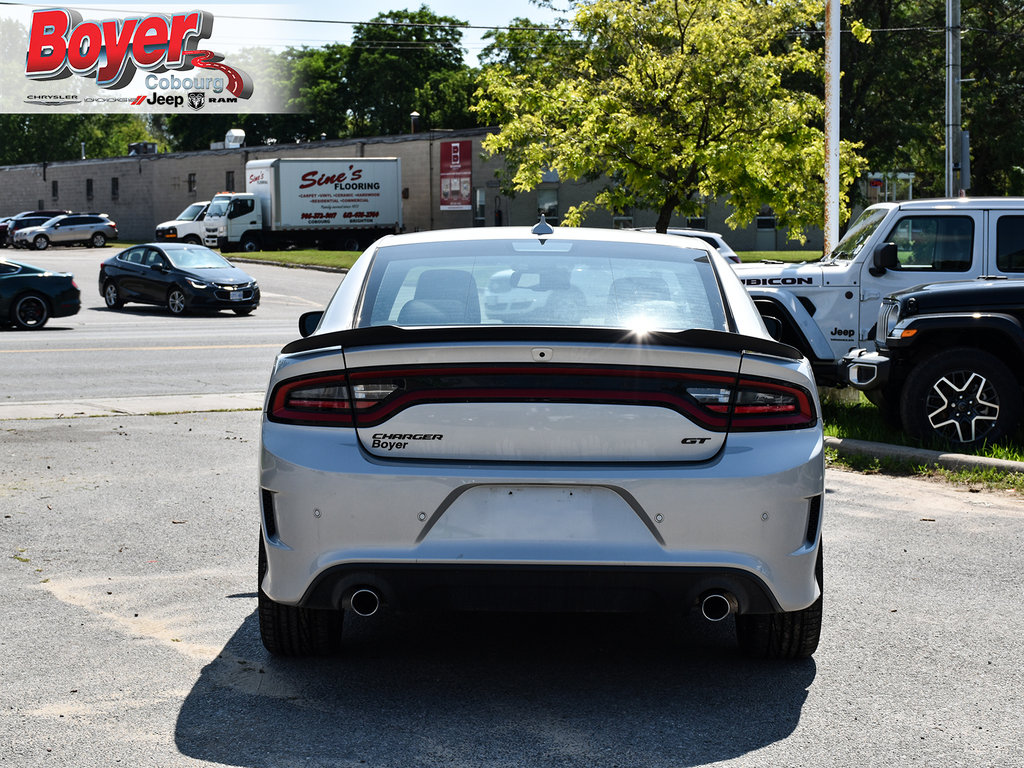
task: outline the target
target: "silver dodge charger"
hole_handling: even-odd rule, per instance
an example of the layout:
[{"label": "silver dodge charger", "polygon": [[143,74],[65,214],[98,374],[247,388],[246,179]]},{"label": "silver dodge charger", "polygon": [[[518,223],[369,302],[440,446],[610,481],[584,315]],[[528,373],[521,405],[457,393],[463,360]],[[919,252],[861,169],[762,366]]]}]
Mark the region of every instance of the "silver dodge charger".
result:
[{"label": "silver dodge charger", "polygon": [[302,337],[284,347],[274,364],[263,413],[260,460],[259,620],[263,644],[273,654],[297,656],[338,652],[346,612],[368,617],[383,610],[694,611],[715,622],[733,616],[740,650],[761,658],[805,658],[818,647],[822,614],[823,437],[819,403],[809,363],[798,351],[771,338],[746,292],[725,260],[700,240],[637,232],[550,227],[543,219],[537,227],[471,229],[391,236],[380,240],[358,259],[323,312],[306,313],[299,321]]}]

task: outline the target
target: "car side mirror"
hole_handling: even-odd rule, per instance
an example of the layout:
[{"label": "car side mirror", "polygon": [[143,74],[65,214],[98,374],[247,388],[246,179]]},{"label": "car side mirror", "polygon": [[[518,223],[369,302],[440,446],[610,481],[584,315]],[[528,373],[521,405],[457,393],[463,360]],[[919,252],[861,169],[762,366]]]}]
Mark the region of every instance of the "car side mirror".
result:
[{"label": "car side mirror", "polygon": [[887,270],[899,268],[898,252],[896,244],[892,242],[888,242],[877,246],[873,254],[873,261],[872,266],[869,270],[870,274],[877,277],[883,275]]},{"label": "car side mirror", "polygon": [[301,314],[298,323],[300,335],[304,338],[309,336],[315,331],[323,316],[323,311],[312,311]]}]

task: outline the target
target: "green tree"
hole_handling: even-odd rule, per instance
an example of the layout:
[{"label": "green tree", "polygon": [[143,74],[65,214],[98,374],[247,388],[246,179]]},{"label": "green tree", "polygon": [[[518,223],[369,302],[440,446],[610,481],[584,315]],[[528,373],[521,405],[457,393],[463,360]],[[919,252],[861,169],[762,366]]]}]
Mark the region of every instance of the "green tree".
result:
[{"label": "green tree", "polygon": [[[398,134],[410,131],[410,112],[420,111],[422,127],[442,127],[433,113],[437,99],[427,102],[417,101],[417,90],[423,97],[425,84],[453,81],[437,77],[464,70],[461,25],[466,23],[452,17],[436,15],[425,5],[414,11],[396,11],[380,14],[368,23],[355,25],[346,70],[344,97],[353,130],[357,135]],[[462,98],[456,87],[451,92],[455,98],[441,112],[449,116]]]},{"label": "green tree", "polygon": [[[697,214],[701,197],[729,196],[733,209],[730,224],[748,223],[767,204],[798,239],[806,226],[821,224],[823,213],[823,163],[822,100],[817,94],[786,87],[787,78],[800,73],[821,74],[821,57],[806,48],[796,30],[813,26],[824,13],[820,3],[809,0],[579,0],[572,26],[580,43],[568,68],[559,66],[550,74],[529,64],[516,70],[499,63],[484,68],[476,109],[502,128],[484,144],[491,153],[504,153],[512,169],[511,183],[517,191],[535,187],[549,168],[573,180],[609,177],[612,181],[592,203],[614,211],[636,206],[659,211],[657,229],[665,231],[673,213]],[[843,178],[847,185],[859,174],[862,162],[849,143],[843,147]],[[586,212],[584,207],[568,212],[567,221],[579,221]]]},{"label": "green tree", "polygon": [[841,38],[840,62],[843,73],[840,89],[840,119],[842,136],[861,142],[869,170],[875,172],[915,172],[915,195],[942,195],[944,191],[945,20],[942,0],[852,0],[844,12],[845,17],[858,20],[872,30],[870,44],[864,45],[853,35],[844,32]]},{"label": "green tree", "polygon": [[129,143],[154,140],[142,116],[119,114],[0,114],[0,135],[4,136],[4,141],[0,143],[0,164],[13,164],[75,160],[81,158],[83,141],[86,158],[96,158],[126,156],[129,151]]}]

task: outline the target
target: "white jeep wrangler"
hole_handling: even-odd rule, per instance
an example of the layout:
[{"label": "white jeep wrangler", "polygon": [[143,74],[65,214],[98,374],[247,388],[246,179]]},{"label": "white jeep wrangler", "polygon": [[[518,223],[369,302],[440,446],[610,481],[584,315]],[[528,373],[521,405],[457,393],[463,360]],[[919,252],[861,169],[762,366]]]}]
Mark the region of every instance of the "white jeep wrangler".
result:
[{"label": "white jeep wrangler", "polygon": [[811,360],[820,386],[843,385],[839,364],[846,353],[856,347],[874,348],[875,326],[881,299],[892,292],[922,284],[987,277],[1024,278],[1024,198],[960,198],[873,204],[856,219],[832,253],[817,261],[794,264],[767,261],[738,265],[734,268],[775,336],[799,349]]}]

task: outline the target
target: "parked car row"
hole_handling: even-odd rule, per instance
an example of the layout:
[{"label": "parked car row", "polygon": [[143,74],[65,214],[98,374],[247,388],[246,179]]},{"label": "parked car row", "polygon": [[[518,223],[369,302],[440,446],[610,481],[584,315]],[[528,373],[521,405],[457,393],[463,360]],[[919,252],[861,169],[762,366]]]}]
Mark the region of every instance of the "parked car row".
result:
[{"label": "parked car row", "polygon": [[71,213],[71,210],[59,209],[39,209],[25,211],[6,217],[0,218],[0,246],[5,248],[13,244],[13,235],[16,230],[28,226],[37,226],[57,216]]},{"label": "parked car row", "polygon": [[117,224],[105,213],[80,213],[44,211],[28,211],[6,219],[4,233],[4,244],[19,248],[30,248],[43,251],[51,245],[84,245],[88,247],[103,247],[111,240],[116,240],[118,236]]},{"label": "parked car row", "polygon": [[[175,316],[190,311],[230,310],[239,315],[249,315],[259,306],[260,289],[254,278],[228,262],[216,252],[200,245],[151,243],[131,247],[111,256],[100,265],[98,283],[99,291],[108,309],[119,309],[129,302],[163,305]],[[52,272],[18,261],[0,260],[0,325],[11,325],[24,330],[41,329],[50,318],[74,315],[81,306],[79,289],[71,273]]]}]

